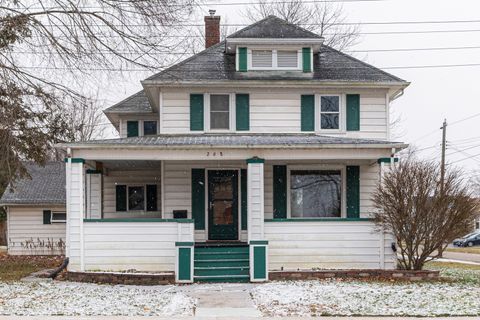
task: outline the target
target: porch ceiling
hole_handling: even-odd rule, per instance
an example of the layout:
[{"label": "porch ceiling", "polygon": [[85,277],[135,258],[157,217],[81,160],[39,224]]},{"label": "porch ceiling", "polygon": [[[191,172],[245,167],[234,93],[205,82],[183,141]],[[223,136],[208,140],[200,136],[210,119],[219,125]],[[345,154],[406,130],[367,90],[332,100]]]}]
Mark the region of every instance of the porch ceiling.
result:
[{"label": "porch ceiling", "polygon": [[114,170],[128,170],[143,169],[141,170],[148,169],[159,169],[161,165],[161,161],[149,160],[105,160],[107,161],[102,161],[103,167]]}]

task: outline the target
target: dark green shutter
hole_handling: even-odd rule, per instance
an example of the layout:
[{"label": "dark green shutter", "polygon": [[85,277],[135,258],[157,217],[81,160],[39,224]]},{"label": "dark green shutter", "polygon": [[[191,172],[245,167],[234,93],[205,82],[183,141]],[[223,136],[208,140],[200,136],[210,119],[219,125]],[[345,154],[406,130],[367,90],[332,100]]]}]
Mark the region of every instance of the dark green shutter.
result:
[{"label": "dark green shutter", "polygon": [[157,205],[157,185],[147,185],[146,187],[147,207],[147,211],[156,211],[158,210]]},{"label": "dark green shutter", "polygon": [[360,166],[346,166],[346,179],[347,187],[346,194],[347,200],[346,198],[347,206],[347,218],[360,218]]},{"label": "dark green shutter", "polygon": [[248,200],[247,193],[247,170],[245,169],[241,169],[241,229],[243,230],[247,230],[247,218],[248,220],[247,215],[248,210],[247,205],[247,198]]},{"label": "dark green shutter", "polygon": [[309,47],[304,47],[306,48],[302,48],[302,52],[303,68],[303,72],[312,72],[311,67],[311,48]]},{"label": "dark green shutter", "polygon": [[246,72],[248,68],[247,65],[247,48],[245,47],[240,47],[238,50],[238,67],[240,72]]},{"label": "dark green shutter", "polygon": [[127,211],[127,189],[126,185],[116,185],[116,211]]},{"label": "dark green shutter", "polygon": [[190,248],[179,248],[178,251],[178,273],[179,271],[178,278],[180,280],[190,280],[191,278],[191,259],[192,249]]},{"label": "dark green shutter", "polygon": [[190,130],[193,131],[200,131],[204,130],[204,101],[203,94],[191,94],[190,97]]},{"label": "dark green shutter", "polygon": [[195,230],[205,230],[205,169],[192,169],[191,176],[192,200],[191,199],[192,211],[192,217],[195,222]]},{"label": "dark green shutter", "polygon": [[236,130],[241,131],[246,131],[250,129],[249,122],[250,117],[249,110],[249,94],[236,94]]},{"label": "dark green shutter", "polygon": [[51,224],[51,210],[43,210],[43,224]]},{"label": "dark green shutter", "polygon": [[360,95],[358,94],[348,94],[346,98],[347,100],[347,131],[359,131],[360,129]]},{"label": "dark green shutter", "polygon": [[137,137],[139,134],[139,126],[138,121],[127,121],[127,137]]},{"label": "dark green shutter", "polygon": [[283,219],[287,217],[287,167],[283,165],[274,165],[273,168],[273,215],[274,219]]},{"label": "dark green shutter", "polygon": [[314,95],[302,95],[301,98],[301,131],[314,131],[315,129],[315,108]]}]

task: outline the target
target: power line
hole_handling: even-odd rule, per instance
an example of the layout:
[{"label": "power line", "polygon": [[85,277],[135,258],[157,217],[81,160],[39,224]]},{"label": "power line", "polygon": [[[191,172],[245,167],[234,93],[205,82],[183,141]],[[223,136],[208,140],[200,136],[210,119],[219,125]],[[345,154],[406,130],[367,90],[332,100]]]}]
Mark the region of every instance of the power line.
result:
[{"label": "power line", "polygon": [[480,113],[479,113],[472,115],[463,119],[453,122],[449,125],[452,125],[457,124],[467,120],[469,120],[476,117],[480,116]]},{"label": "power line", "polygon": [[466,151],[472,149],[480,147],[480,145],[474,145],[476,146],[472,146],[464,149],[460,149],[452,146],[450,146],[454,149],[458,151],[454,152],[453,152],[449,154],[446,155],[449,156],[457,153]]},{"label": "power line", "polygon": [[[451,164],[457,163],[465,160],[472,159],[475,161],[480,162],[480,161],[475,158],[480,156],[480,153],[477,154],[473,155],[469,155],[468,157],[460,159],[450,163]],[[463,150],[462,153],[464,153]]]}]

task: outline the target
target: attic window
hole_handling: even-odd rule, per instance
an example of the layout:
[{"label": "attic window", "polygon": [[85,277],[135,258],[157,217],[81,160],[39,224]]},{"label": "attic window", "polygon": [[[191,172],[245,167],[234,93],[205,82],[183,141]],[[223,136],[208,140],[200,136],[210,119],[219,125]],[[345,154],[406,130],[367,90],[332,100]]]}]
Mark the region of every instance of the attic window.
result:
[{"label": "attic window", "polygon": [[272,68],[273,64],[272,63],[273,61],[272,56],[272,50],[252,50],[252,67],[255,68]]},{"label": "attic window", "polygon": [[298,66],[298,55],[297,51],[287,51],[279,50],[277,53],[277,63],[279,68],[297,68]]}]

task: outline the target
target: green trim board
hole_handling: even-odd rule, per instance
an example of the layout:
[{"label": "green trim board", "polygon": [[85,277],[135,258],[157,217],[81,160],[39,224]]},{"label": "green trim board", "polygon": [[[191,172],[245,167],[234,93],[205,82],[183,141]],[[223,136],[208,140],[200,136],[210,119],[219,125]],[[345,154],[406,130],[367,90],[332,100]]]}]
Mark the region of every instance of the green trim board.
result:
[{"label": "green trim board", "polygon": [[195,243],[193,242],[175,242],[175,246],[194,246]]},{"label": "green trim board", "polygon": [[103,223],[108,222],[157,222],[162,223],[167,222],[188,223],[194,223],[194,219],[172,219],[152,218],[107,218],[103,219],[83,219],[83,222],[89,223],[90,222],[99,222]]},{"label": "green trim board", "polygon": [[181,247],[179,248],[178,249],[178,280],[181,281],[191,281],[193,277],[192,276],[192,248],[187,248]]},{"label": "green trim board", "polygon": [[359,218],[360,216],[360,166],[346,166],[346,204],[347,218]]},{"label": "green trim board", "polygon": [[252,240],[248,243],[251,245],[268,245],[268,240]]},{"label": "green trim board", "polygon": [[263,280],[267,278],[266,263],[266,246],[253,246],[253,279],[251,280]]},{"label": "green trim board", "polygon": [[65,163],[67,163],[69,159],[71,159],[71,163],[85,163],[85,159],[81,158],[66,158],[64,159]]},{"label": "green trim board", "polygon": [[283,219],[264,219],[264,222],[358,222],[362,221],[364,222],[369,221],[373,221],[373,219],[371,218],[287,218]]},{"label": "green trim board", "polygon": [[247,193],[248,195],[247,184],[247,170],[245,169],[241,169],[240,176],[240,181],[241,189],[240,187],[241,199],[241,230],[247,230],[248,226],[248,200]]},{"label": "green trim board", "polygon": [[86,174],[101,174],[103,173],[102,170],[88,169],[86,170]]},{"label": "green trim board", "polygon": [[252,163],[264,163],[265,161],[264,159],[256,157],[252,157],[254,158],[250,158],[246,160],[247,164]]},{"label": "green trim board", "polygon": [[204,94],[190,94],[190,131],[204,131]]},{"label": "green trim board", "polygon": [[[391,163],[392,159],[392,158],[384,157],[385,158],[380,158],[376,161],[380,164],[381,163]],[[394,163],[399,161],[399,158],[395,158],[397,157],[393,158]]]},{"label": "green trim board", "polygon": [[274,165],[273,168],[273,214],[274,218],[287,218],[287,166],[283,165]]},{"label": "green trim board", "polygon": [[51,224],[51,210],[43,210],[43,224]]}]

